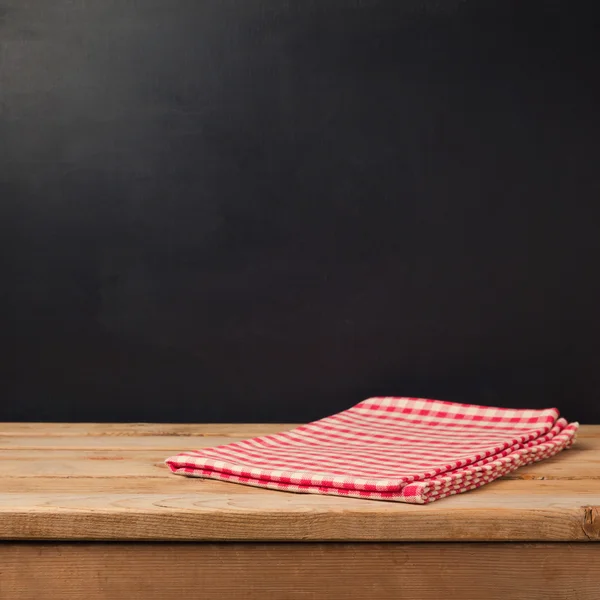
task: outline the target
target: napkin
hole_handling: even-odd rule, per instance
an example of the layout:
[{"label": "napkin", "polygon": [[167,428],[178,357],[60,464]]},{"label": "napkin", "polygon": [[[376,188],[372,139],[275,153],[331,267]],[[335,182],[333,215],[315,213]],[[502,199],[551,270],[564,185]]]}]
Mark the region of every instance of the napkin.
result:
[{"label": "napkin", "polygon": [[567,448],[574,442],[578,423],[568,423],[555,408],[540,410],[507,409],[416,398],[392,397],[369,398],[344,411],[281,433],[256,437],[233,443],[178,454],[167,459],[166,463],[174,474],[214,479],[290,492],[322,494],[423,504],[477,488],[525,465],[548,458]]}]

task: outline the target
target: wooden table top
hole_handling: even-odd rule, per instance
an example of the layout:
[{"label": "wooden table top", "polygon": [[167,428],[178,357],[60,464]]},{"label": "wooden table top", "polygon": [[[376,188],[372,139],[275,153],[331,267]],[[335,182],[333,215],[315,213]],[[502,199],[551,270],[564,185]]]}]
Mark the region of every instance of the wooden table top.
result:
[{"label": "wooden table top", "polygon": [[171,474],[164,464],[164,458],[181,451],[220,444],[292,428],[291,424],[202,425],[144,424],[58,424],[0,423],[0,540],[217,541],[543,541],[600,541],[600,425],[582,426],[575,446],[553,458],[521,469],[485,487],[423,506],[368,500],[278,492],[223,482],[182,477]]}]

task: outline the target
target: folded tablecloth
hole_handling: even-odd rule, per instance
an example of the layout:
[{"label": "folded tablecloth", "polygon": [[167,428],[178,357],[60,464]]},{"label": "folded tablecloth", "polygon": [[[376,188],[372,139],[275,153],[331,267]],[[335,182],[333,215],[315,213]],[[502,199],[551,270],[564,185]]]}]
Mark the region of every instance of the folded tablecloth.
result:
[{"label": "folded tablecloth", "polygon": [[578,423],[568,424],[555,408],[543,410],[516,410],[412,398],[380,397],[368,399],[342,412],[291,430],[210,448],[180,453],[167,459],[166,464],[175,474],[215,479],[291,492],[326,494],[421,504],[477,488],[523,466],[549,457],[570,446],[574,441]]}]

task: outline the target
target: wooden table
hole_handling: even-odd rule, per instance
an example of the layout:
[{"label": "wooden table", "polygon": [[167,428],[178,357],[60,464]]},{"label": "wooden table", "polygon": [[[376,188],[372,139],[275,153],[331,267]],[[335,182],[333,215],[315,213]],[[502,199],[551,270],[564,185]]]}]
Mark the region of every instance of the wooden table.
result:
[{"label": "wooden table", "polygon": [[270,491],[222,482],[185,478],[170,474],[162,461],[180,450],[209,446],[293,427],[289,425],[17,424],[16,424],[0,424],[0,600],[96,600],[293,599],[302,600],[331,598],[382,599],[541,600],[600,599],[600,543],[600,509],[600,426],[582,426],[576,446],[553,459],[525,468],[484,488],[423,506]]}]

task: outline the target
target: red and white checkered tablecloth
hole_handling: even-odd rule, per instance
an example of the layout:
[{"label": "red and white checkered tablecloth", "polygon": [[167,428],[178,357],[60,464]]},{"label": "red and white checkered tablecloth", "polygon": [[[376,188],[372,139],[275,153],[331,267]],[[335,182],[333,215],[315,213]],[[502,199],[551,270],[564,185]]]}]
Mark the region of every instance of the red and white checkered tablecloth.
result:
[{"label": "red and white checkered tablecloth", "polygon": [[547,458],[572,445],[579,423],[568,424],[554,408],[543,410],[521,410],[479,406],[415,398],[380,397],[368,399],[345,411],[288,431],[205,449],[180,453],[167,459],[166,464],[175,474],[215,479],[291,492],[325,494],[422,504],[477,488],[524,465]]}]

